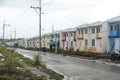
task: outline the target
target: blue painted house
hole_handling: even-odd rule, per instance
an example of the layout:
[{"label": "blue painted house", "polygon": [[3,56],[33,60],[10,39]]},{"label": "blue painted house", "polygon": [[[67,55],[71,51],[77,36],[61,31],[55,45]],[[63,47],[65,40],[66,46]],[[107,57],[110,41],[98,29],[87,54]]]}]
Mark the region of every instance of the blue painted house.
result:
[{"label": "blue painted house", "polygon": [[118,17],[115,17],[111,19],[110,19],[106,22],[108,22],[108,28],[109,42],[109,49],[111,54],[115,52],[118,53],[118,50],[120,50],[120,16],[116,16]]}]

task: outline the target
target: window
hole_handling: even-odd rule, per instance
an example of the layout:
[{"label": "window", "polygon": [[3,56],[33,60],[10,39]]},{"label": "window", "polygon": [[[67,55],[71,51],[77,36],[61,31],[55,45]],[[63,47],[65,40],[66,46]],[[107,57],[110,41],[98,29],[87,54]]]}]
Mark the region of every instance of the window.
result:
[{"label": "window", "polygon": [[76,32],[74,32],[74,36],[76,36]]},{"label": "window", "polygon": [[92,46],[95,46],[95,39],[92,39]]},{"label": "window", "polygon": [[97,28],[97,33],[100,33],[100,27]]},{"label": "window", "polygon": [[68,37],[68,33],[66,33],[66,37]]},{"label": "window", "polygon": [[113,30],[113,26],[111,24],[110,29],[112,32]]},{"label": "window", "polygon": [[73,45],[73,41],[71,41],[71,48]]},{"label": "window", "polygon": [[116,32],[117,28],[117,25],[115,25],[114,29]]},{"label": "window", "polygon": [[80,30],[79,33],[80,35]]},{"label": "window", "polygon": [[66,37],[66,34],[64,32],[64,37]]},{"label": "window", "polygon": [[119,24],[117,24],[117,30],[119,30]]},{"label": "window", "polygon": [[92,28],[92,33],[95,33],[95,28]]},{"label": "window", "polygon": [[85,29],[81,29],[81,34],[83,34],[84,30]]},{"label": "window", "polygon": [[72,32],[70,34],[72,37]]},{"label": "window", "polygon": [[67,42],[67,48],[68,46],[68,40]]},{"label": "window", "polygon": [[88,41],[89,40],[85,39],[85,46],[88,46]]},{"label": "window", "polygon": [[115,26],[115,30],[118,31],[119,29],[119,24],[116,24]]},{"label": "window", "polygon": [[59,33],[58,35],[58,39],[60,37]]},{"label": "window", "polygon": [[89,33],[88,32],[88,29],[85,29],[85,34]]}]

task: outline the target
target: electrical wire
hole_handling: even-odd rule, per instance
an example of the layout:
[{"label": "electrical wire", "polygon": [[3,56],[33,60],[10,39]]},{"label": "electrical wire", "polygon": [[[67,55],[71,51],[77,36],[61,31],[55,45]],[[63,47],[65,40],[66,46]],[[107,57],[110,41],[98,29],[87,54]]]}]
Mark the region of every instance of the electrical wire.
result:
[{"label": "electrical wire", "polygon": [[14,25],[16,25],[20,24],[30,17],[33,13],[35,11],[33,11],[31,12],[24,17],[18,22]]},{"label": "electrical wire", "polygon": [[87,6],[83,8],[79,9],[78,9],[75,11],[67,15],[57,19],[54,21],[58,20],[68,17],[70,17],[78,13],[79,11],[79,13],[83,11],[92,7],[96,5],[103,0],[99,0],[94,3],[90,4]]},{"label": "electrical wire", "polygon": [[[19,15],[16,19],[12,21],[14,25],[14,23],[15,23],[25,16],[31,9],[30,7],[26,9],[25,9],[22,14]],[[32,4],[32,5],[36,4],[36,2]]]}]

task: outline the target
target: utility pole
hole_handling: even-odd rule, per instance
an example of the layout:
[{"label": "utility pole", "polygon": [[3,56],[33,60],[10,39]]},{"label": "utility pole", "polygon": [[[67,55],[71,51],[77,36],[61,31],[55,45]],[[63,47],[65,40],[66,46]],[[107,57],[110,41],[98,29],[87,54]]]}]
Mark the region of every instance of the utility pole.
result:
[{"label": "utility pole", "polygon": [[3,46],[5,46],[4,43],[5,45],[5,40],[4,42],[5,36],[5,28],[6,26],[10,26],[10,25],[5,23],[5,19],[3,22]]},{"label": "utility pole", "polygon": [[36,10],[37,9],[39,9],[39,48],[41,51],[41,0],[39,0],[39,7],[32,7],[31,5],[31,9],[32,8],[38,13]]},{"label": "utility pole", "polygon": [[3,45],[4,43],[4,39],[5,27],[5,19],[3,22]]},{"label": "utility pole", "polygon": [[14,41],[16,38],[16,29],[14,29]]}]

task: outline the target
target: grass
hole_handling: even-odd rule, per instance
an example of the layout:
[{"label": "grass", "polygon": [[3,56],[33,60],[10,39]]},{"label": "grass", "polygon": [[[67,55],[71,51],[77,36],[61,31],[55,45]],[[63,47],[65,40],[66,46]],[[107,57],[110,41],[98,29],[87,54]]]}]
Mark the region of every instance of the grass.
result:
[{"label": "grass", "polygon": [[[20,54],[19,54],[13,50],[7,49],[3,47],[0,46],[0,54],[4,55],[2,56],[4,57],[0,57],[0,80],[14,80],[18,80],[18,79],[21,80],[21,79],[18,78],[23,78],[20,76],[22,76],[25,78],[23,79],[22,80],[38,80],[35,75],[31,74],[30,72],[23,69],[24,70],[20,69],[20,70],[16,68],[24,68],[23,65],[20,60],[21,60],[26,64],[31,66],[40,67],[44,67],[46,66],[42,64],[41,61],[40,55],[36,55],[34,60],[30,60],[29,58],[26,58]],[[24,79],[26,78],[25,75],[28,76],[28,74],[31,79]],[[4,61],[1,61],[1,59],[4,59]],[[13,77],[17,79],[13,79],[12,79]]]}]

